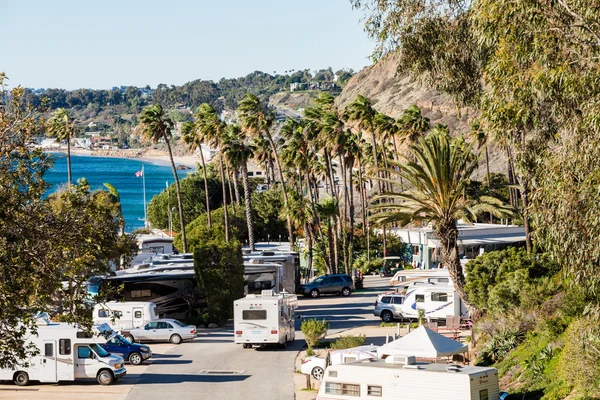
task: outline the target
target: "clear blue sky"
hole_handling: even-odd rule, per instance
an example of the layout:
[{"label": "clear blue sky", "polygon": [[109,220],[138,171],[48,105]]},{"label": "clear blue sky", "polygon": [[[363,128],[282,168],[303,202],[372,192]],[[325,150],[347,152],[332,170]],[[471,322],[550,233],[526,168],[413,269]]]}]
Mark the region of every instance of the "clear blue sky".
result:
[{"label": "clear blue sky", "polygon": [[26,87],[75,89],[80,88],[106,89],[119,85],[153,86],[161,83],[179,85],[195,79],[217,80],[242,76],[256,70],[272,73],[293,69],[350,68],[358,70],[371,63],[368,58],[374,46],[363,31],[360,12],[352,9],[349,0],[103,0],[97,1],[75,0],[1,0],[0,5],[0,70],[8,74],[10,87],[20,84]]}]

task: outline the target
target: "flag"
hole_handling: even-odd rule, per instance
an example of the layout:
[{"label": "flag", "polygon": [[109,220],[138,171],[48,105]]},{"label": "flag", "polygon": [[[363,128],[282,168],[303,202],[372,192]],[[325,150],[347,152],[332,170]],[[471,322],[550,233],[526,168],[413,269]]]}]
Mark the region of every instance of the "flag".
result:
[{"label": "flag", "polygon": [[143,169],[139,171],[138,170],[135,174],[137,178],[138,176],[138,178],[143,176]]}]

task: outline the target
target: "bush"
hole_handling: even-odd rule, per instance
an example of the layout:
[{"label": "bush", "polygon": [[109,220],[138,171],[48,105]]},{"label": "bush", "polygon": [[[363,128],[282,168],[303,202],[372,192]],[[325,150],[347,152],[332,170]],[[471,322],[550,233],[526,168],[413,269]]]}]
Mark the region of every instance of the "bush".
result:
[{"label": "bush", "polygon": [[366,335],[353,336],[349,335],[347,336],[343,336],[336,339],[330,346],[331,349],[345,349],[352,348],[364,345],[366,342]]},{"label": "bush", "polygon": [[384,260],[381,258],[371,258],[370,263],[367,259],[367,254],[362,254],[353,262],[353,268],[361,271],[365,275],[369,274],[373,272],[379,273],[380,270],[383,266]]},{"label": "bush", "polygon": [[309,319],[303,321],[301,325],[301,330],[305,338],[307,345],[309,351],[318,345],[319,341],[326,336],[328,328],[328,324],[325,320]]},{"label": "bush", "polygon": [[236,241],[227,242],[211,241],[201,246],[197,245],[194,254],[194,263],[197,277],[206,299],[207,307],[203,317],[206,323],[214,322],[221,325],[233,316],[233,302],[243,296],[244,280],[244,268],[240,243]]}]

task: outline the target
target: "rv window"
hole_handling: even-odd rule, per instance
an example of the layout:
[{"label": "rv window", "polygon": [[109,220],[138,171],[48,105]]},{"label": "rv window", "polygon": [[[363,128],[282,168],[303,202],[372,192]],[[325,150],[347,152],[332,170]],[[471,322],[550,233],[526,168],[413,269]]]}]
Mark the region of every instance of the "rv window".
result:
[{"label": "rv window", "polygon": [[488,390],[486,389],[482,390],[480,390],[479,395],[479,400],[488,400]]},{"label": "rv window", "polygon": [[146,289],[142,290],[132,290],[131,293],[131,298],[136,298],[151,297],[152,293],[150,289]]},{"label": "rv window", "polygon": [[138,319],[141,318],[142,318],[142,312],[140,311],[135,311],[134,314],[134,318]]},{"label": "rv window", "polygon": [[80,346],[82,347],[78,347],[78,358],[81,359],[87,359],[92,358],[90,348],[86,346]]},{"label": "rv window", "polygon": [[79,331],[79,332],[76,333],[76,337],[80,339],[83,338],[90,339],[88,338],[93,338],[93,334],[91,333]]},{"label": "rv window", "polygon": [[325,382],[325,394],[341,395],[342,393],[342,384],[340,383],[329,382]]},{"label": "rv window", "polygon": [[332,371],[329,371],[328,375],[331,377],[337,377],[337,371],[330,370]]},{"label": "rv window", "polygon": [[54,356],[53,351],[53,343],[45,343],[45,347],[44,356],[47,357],[52,357]]},{"label": "rv window", "polygon": [[342,395],[360,397],[360,385],[352,384],[339,383],[329,382],[325,382],[325,394]]},{"label": "rv window", "polygon": [[60,339],[59,342],[59,354],[62,355],[70,355],[71,353],[71,340],[69,339]]},{"label": "rv window", "polygon": [[432,301],[439,302],[447,302],[448,300],[448,294],[446,293],[432,293]]},{"label": "rv window", "polygon": [[415,301],[418,303],[423,303],[425,302],[425,298],[424,295],[420,295],[418,294],[416,295],[415,296]]},{"label": "rv window", "polygon": [[367,395],[369,396],[382,397],[382,386],[374,386],[368,385],[367,388]]},{"label": "rv window", "polygon": [[120,316],[121,318],[123,314],[122,311],[114,311],[114,314],[115,316],[120,318]]},{"label": "rv window", "polygon": [[352,362],[357,360],[357,358],[355,357],[345,357],[344,359],[344,363],[347,363]]},{"label": "rv window", "polygon": [[267,318],[267,311],[265,310],[243,310],[242,312],[242,316],[243,320],[266,320]]},{"label": "rv window", "polygon": [[98,317],[101,318],[107,318],[109,316],[107,310],[103,309],[99,309],[101,310],[98,310]]}]

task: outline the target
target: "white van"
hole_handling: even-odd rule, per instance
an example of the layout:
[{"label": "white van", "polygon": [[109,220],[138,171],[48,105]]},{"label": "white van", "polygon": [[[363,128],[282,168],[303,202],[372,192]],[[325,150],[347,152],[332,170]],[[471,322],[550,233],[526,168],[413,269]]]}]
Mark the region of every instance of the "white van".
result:
[{"label": "white van", "polygon": [[298,302],[296,295],[287,293],[275,293],[271,290],[263,290],[261,295],[249,294],[244,298],[234,301],[234,343],[243,345],[243,348],[250,348],[254,345],[263,346],[269,344],[276,344],[286,347],[287,343],[295,341],[295,311]]},{"label": "white van", "polygon": [[87,334],[73,325],[65,323],[52,323],[45,317],[44,319],[38,319],[37,335],[31,335],[26,341],[35,345],[40,351],[39,355],[32,357],[28,360],[29,367],[18,366],[12,369],[0,369],[0,380],[12,380],[16,385],[25,386],[32,380],[54,383],[61,381],[71,381],[90,378],[95,379],[102,385],[109,385],[126,374],[123,357],[109,354],[101,347],[96,342],[104,340],[96,335]]},{"label": "white van", "polygon": [[440,399],[455,400],[499,400],[498,372],[495,368],[441,364],[415,363],[415,358],[411,356],[390,356],[383,360],[372,359],[330,366],[326,369],[316,400],[350,400],[379,398],[383,400],[401,399],[422,400]]},{"label": "white van", "polygon": [[96,304],[93,311],[94,324],[108,324],[113,330],[117,331],[139,327],[147,323],[158,319],[156,303],[150,302],[120,302],[112,301],[101,304]]}]

